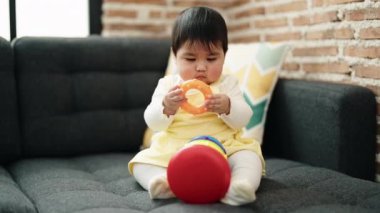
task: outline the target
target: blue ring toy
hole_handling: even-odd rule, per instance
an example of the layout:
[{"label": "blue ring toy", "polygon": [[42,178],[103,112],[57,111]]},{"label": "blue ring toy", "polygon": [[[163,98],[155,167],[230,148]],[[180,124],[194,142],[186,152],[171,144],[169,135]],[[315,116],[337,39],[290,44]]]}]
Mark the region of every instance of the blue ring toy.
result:
[{"label": "blue ring toy", "polygon": [[191,139],[189,142],[190,143],[197,140],[208,140],[215,143],[216,144],[222,149],[225,154],[227,153],[225,149],[221,143],[220,141],[213,137],[208,135],[201,135],[203,136],[198,136]]}]

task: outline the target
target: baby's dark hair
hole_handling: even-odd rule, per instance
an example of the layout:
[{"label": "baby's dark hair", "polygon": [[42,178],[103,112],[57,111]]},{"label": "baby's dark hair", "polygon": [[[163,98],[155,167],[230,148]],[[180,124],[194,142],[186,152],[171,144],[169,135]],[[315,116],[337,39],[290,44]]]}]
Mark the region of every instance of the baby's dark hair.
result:
[{"label": "baby's dark hair", "polygon": [[180,13],[175,22],[172,33],[172,49],[175,56],[179,48],[188,41],[192,44],[195,42],[199,42],[209,48],[213,45],[217,46],[220,42],[225,54],[228,48],[228,44],[227,27],[224,19],[219,12],[210,8],[204,7],[193,7],[185,10]]}]

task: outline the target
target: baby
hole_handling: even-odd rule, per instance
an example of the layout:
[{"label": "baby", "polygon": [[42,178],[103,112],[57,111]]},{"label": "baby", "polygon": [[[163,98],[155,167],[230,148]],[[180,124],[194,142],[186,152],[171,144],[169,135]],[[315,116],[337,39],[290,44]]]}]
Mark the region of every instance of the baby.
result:
[{"label": "baby", "polygon": [[[153,95],[151,101],[144,114],[145,121],[150,128],[156,132],[153,136],[151,147],[140,152],[129,162],[129,169],[139,184],[148,191],[151,199],[164,199],[174,197],[167,180],[166,170],[171,157],[176,153],[193,137],[203,135],[211,135],[220,141],[226,149],[229,163],[232,173],[230,187],[221,202],[231,205],[240,205],[252,202],[256,199],[256,191],[259,186],[265,165],[261,150],[260,144],[252,138],[242,138],[242,129],[248,122],[253,112],[246,102],[239,88],[237,79],[232,76],[222,74],[223,66],[228,46],[227,26],[223,18],[216,10],[205,7],[193,7],[182,11],[176,20],[172,33],[172,50],[175,56],[178,73],[160,79]],[[181,103],[187,100],[199,99],[199,93],[184,95],[179,85],[183,82],[192,79],[199,79],[211,87],[213,94],[204,101],[207,112],[197,115],[190,114],[180,108]]]}]

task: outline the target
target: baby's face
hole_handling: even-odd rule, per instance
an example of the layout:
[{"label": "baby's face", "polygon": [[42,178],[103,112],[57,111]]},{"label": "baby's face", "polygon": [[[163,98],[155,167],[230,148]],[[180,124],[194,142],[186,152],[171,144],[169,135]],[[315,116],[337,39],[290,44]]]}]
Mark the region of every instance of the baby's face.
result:
[{"label": "baby's face", "polygon": [[198,42],[191,43],[187,42],[178,49],[176,57],[176,63],[179,70],[179,74],[184,81],[192,79],[197,79],[209,84],[213,83],[219,79],[222,73],[225,56],[223,49],[221,45],[211,45],[210,48]]}]

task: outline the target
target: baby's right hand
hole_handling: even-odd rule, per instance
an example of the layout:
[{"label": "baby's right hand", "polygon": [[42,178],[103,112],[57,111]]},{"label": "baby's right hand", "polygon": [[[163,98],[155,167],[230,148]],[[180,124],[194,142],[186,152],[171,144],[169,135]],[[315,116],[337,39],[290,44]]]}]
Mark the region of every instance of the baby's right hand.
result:
[{"label": "baby's right hand", "polygon": [[172,87],[165,96],[163,102],[164,109],[163,112],[165,114],[168,116],[173,115],[176,113],[182,102],[186,100],[185,95],[184,97],[183,92],[179,85],[175,85],[177,86]]}]

